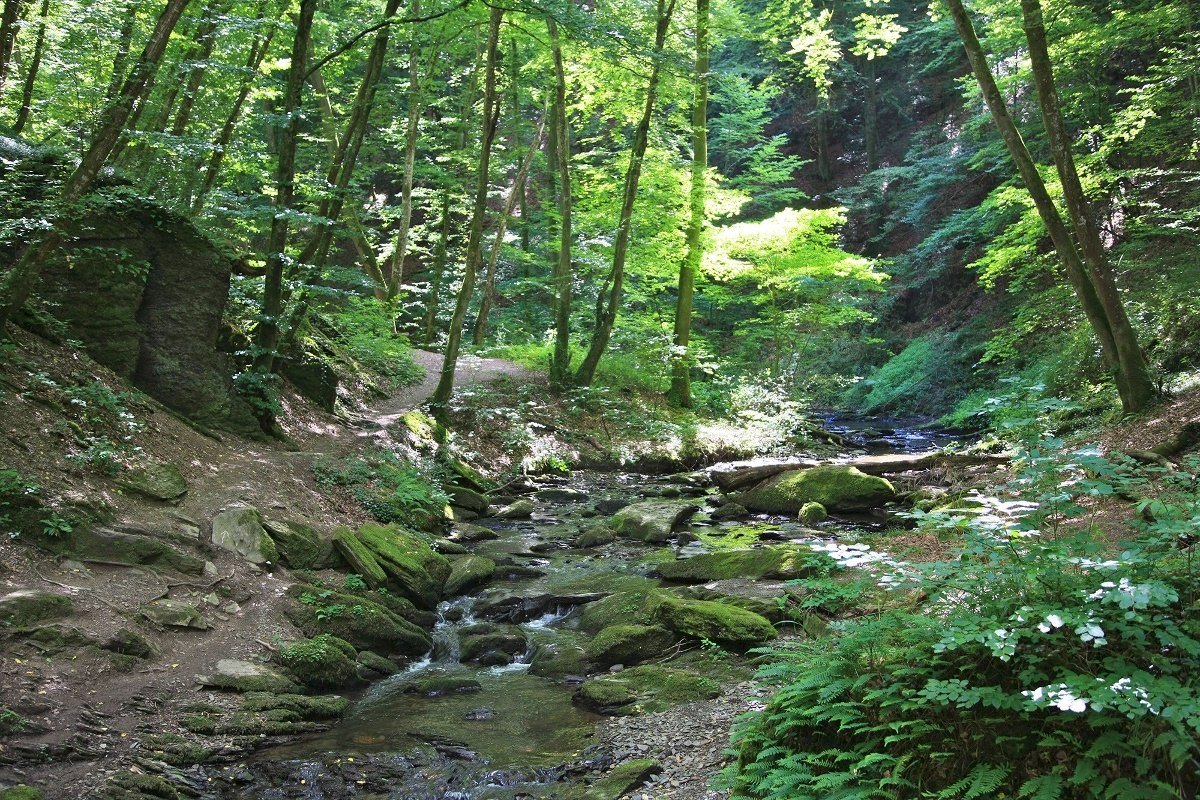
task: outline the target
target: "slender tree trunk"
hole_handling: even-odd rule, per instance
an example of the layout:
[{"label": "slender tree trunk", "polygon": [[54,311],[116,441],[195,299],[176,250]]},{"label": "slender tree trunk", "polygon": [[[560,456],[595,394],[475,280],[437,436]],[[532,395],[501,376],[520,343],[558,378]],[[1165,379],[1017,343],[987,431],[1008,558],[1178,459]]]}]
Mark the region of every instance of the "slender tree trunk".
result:
[{"label": "slender tree trunk", "polygon": [[210,9],[198,27],[194,50],[189,59],[191,63],[186,70],[187,78],[181,101],[171,129],[171,135],[178,137],[183,136],[186,130],[207,70],[205,64],[211,56],[215,47],[219,10],[215,7]]},{"label": "slender tree trunk", "polygon": [[566,80],[558,26],[552,17],[547,17],[547,25],[550,38],[555,77],[552,114],[553,128],[551,132],[552,152],[551,164],[559,227],[559,248],[553,272],[554,298],[555,340],[550,366],[550,379],[553,386],[563,388],[570,380],[570,324],[573,282],[572,255],[572,196],[570,172],[570,141],[566,102]]},{"label": "slender tree trunk", "polygon": [[[18,135],[23,131],[30,118],[36,81],[44,53],[47,28],[50,9],[50,0],[43,0],[40,10],[38,28],[35,44],[30,63],[25,76],[22,92],[21,106],[13,126],[13,132]],[[4,82],[0,80],[0,88]]]},{"label": "slender tree trunk", "polygon": [[544,115],[538,124],[532,141],[515,175],[513,185],[497,222],[497,227],[486,266],[485,286],[483,291],[480,308],[473,331],[473,343],[478,346],[484,342],[490,311],[494,305],[496,292],[495,287],[499,257],[507,231],[508,225],[520,195],[524,193],[526,179],[534,157],[541,147],[545,124]]},{"label": "slender tree trunk", "polygon": [[[246,102],[254,86],[255,78],[276,33],[277,26],[272,24],[265,33],[256,36],[251,45],[244,67],[243,77],[235,100],[218,135],[214,141],[207,165],[204,169],[204,177],[200,188],[191,206],[193,213],[200,213],[220,173],[228,148],[231,143]],[[259,23],[265,18],[266,4],[260,6]]]},{"label": "slender tree trunk", "polygon": [[821,180],[827,183],[831,181],[833,176],[832,169],[831,144],[830,139],[830,121],[831,113],[828,98],[822,98],[818,100],[816,120],[817,158],[818,173]]},{"label": "slender tree trunk", "polygon": [[268,374],[273,371],[279,339],[283,297],[283,276],[287,259],[286,249],[289,224],[288,215],[293,206],[295,191],[295,163],[298,144],[303,90],[307,68],[307,55],[317,0],[301,0],[296,26],[284,98],[284,116],[287,120],[280,143],[276,174],[276,193],[273,205],[274,212],[267,247],[267,263],[261,316],[254,337],[255,357],[254,366],[257,373]]},{"label": "slender tree trunk", "polygon": [[115,98],[120,90],[126,77],[126,65],[130,54],[137,17],[137,6],[131,3],[125,5],[123,24],[118,37],[118,46],[106,95],[106,99],[111,100]]},{"label": "slender tree trunk", "polygon": [[1146,361],[1124,307],[1103,246],[1093,210],[1082,188],[1071,149],[1071,138],[1067,132],[1055,86],[1044,26],[1040,0],[1021,0],[1025,32],[1029,47],[1033,74],[1045,127],[1063,190],[1064,199],[1089,277],[1108,322],[1113,337],[1118,363],[1115,377],[1124,412],[1131,413],[1143,410],[1155,400],[1156,392]]},{"label": "slender tree trunk", "polygon": [[465,258],[463,283],[458,296],[455,311],[452,319],[439,382],[431,401],[438,413],[443,413],[452,393],[457,362],[466,315],[473,295],[476,275],[482,256],[482,238],[489,184],[489,174],[491,151],[496,132],[498,119],[496,76],[499,57],[499,31],[504,9],[494,6],[490,9],[486,60],[482,134],[481,138],[479,166],[475,199]]},{"label": "slender tree trunk", "polygon": [[450,229],[450,179],[446,176],[442,190],[441,217],[439,236],[435,249],[431,272],[430,287],[423,324],[424,343],[428,346],[433,344],[436,333],[437,314],[440,301],[440,292],[447,256],[447,252]]},{"label": "slender tree trunk", "polygon": [[631,231],[632,217],[644,155],[648,145],[648,136],[656,101],[661,71],[662,55],[676,0],[658,0],[656,29],[651,68],[643,114],[636,129],[630,159],[625,178],[624,191],[618,229],[614,246],[613,265],[606,287],[608,294],[606,301],[603,287],[598,298],[595,326],[588,352],[576,373],[575,382],[581,386],[589,386],[593,381],[598,364],[606,349],[613,330],[621,301],[624,270]]},{"label": "slender tree trunk", "polygon": [[689,348],[695,279],[703,257],[703,235],[706,205],[707,149],[707,104],[709,73],[709,0],[697,0],[696,13],[696,81],[692,123],[693,157],[691,171],[690,216],[686,235],[687,253],[680,269],[674,331],[671,385],[668,394],[669,401],[677,407],[692,408],[690,379],[691,361]]},{"label": "slender tree trunk", "polygon": [[867,61],[866,75],[867,83],[864,104],[864,141],[868,170],[874,170],[878,168],[878,122],[879,90],[877,80],[876,60],[872,59]]},{"label": "slender tree trunk", "polygon": [[[160,64],[172,31],[191,0],[168,0],[143,50],[114,101],[107,106],[86,153],[64,184],[61,205],[70,215],[72,206],[90,189],[123,132],[133,107]],[[0,335],[4,334],[8,320],[23,307],[35,285],[45,262],[63,240],[63,226],[66,220],[59,217],[48,233],[25,249],[0,284]]]},{"label": "slender tree trunk", "polygon": [[[411,31],[409,54],[409,88],[406,100],[408,107],[405,138],[404,168],[401,191],[401,218],[390,269],[387,276],[386,298],[390,300],[398,297],[404,262],[407,255],[412,213],[412,194],[416,152],[423,101],[421,94],[419,59],[419,30],[415,25]],[[413,0],[412,16],[420,16],[419,0]]]},{"label": "slender tree trunk", "polygon": [[12,58],[21,20],[25,15],[29,0],[4,0],[3,8],[0,12],[0,91],[4,86],[11,68]]}]

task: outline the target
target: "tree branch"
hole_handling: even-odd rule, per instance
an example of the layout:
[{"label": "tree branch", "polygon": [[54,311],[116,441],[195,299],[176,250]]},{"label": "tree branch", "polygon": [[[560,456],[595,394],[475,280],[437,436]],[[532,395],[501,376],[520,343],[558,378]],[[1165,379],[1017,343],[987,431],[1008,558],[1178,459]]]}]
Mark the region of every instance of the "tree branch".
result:
[{"label": "tree branch", "polygon": [[450,14],[456,11],[467,7],[473,0],[460,0],[454,6],[428,15],[412,17],[390,17],[362,30],[327,55],[315,62],[305,74],[306,79],[331,61],[353,48],[357,43],[370,34],[392,24],[403,24],[427,22]]}]

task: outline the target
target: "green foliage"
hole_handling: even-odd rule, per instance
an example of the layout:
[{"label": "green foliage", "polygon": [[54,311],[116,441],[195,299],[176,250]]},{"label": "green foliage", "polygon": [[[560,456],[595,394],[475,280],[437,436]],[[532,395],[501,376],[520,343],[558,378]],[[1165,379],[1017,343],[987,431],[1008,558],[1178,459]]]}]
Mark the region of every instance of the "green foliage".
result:
[{"label": "green foliage", "polygon": [[313,470],[318,484],[325,487],[344,486],[377,521],[384,523],[398,522],[414,523],[431,514],[439,514],[450,499],[440,487],[441,483],[432,467],[424,464],[407,462],[394,452],[381,448],[374,448],[357,455],[338,460],[324,456],[314,461]]},{"label": "green foliage", "polygon": [[396,386],[409,386],[422,382],[425,371],[413,360],[408,339],[394,332],[393,316],[388,307],[373,298],[350,296],[341,307],[328,313],[329,319],[352,357],[375,372],[392,380]]},{"label": "green foliage", "polygon": [[1129,467],[1085,450],[1056,458],[1054,442],[1023,452],[1020,472],[1000,496],[980,499],[976,510],[914,515],[923,526],[960,532],[965,542],[956,560],[923,564],[905,563],[862,546],[832,545],[822,548],[846,565],[868,569],[887,587],[926,595],[924,614],[898,609],[838,625],[838,636],[770,650],[760,678],[779,689],[766,709],[738,725],[739,762],[723,778],[740,798],[1028,797],[1063,798],[1133,797],[1175,799],[1192,796],[1200,778],[1200,697],[1200,630],[1193,610],[1200,594],[1194,535],[1200,512],[1200,459],[1168,477],[1165,491],[1139,505],[1140,515],[1129,521],[1125,540],[1114,543],[1079,522],[1092,499],[1136,492],[1146,485]]},{"label": "green foliage", "polygon": [[346,575],[346,577],[343,582],[343,589],[348,592],[355,592],[364,591],[368,588],[362,577],[356,574]]},{"label": "green foliage", "polygon": [[866,413],[895,413],[902,414],[925,413],[946,408],[953,398],[966,374],[955,335],[931,333],[913,340],[901,351],[868,377],[854,386],[846,395],[851,404]]}]

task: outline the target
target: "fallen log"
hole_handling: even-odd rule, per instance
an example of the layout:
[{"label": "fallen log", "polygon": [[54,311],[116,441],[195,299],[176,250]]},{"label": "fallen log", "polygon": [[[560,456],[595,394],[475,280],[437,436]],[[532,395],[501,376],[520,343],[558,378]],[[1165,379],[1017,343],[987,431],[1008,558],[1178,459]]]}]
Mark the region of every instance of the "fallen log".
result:
[{"label": "fallen log", "polygon": [[722,492],[728,493],[752,486],[782,473],[828,464],[854,467],[863,473],[879,476],[909,471],[926,470],[943,466],[1004,466],[1011,462],[1011,455],[979,455],[947,452],[942,449],[918,453],[907,453],[867,456],[845,461],[833,461],[819,462],[811,459],[735,462],[717,465],[710,469],[710,477]]},{"label": "fallen log", "polygon": [[760,459],[751,461],[737,462],[729,462],[713,466],[709,471],[710,477],[722,492],[728,493],[760,482],[783,472],[816,466],[820,463],[811,459],[786,459],[774,460]]}]

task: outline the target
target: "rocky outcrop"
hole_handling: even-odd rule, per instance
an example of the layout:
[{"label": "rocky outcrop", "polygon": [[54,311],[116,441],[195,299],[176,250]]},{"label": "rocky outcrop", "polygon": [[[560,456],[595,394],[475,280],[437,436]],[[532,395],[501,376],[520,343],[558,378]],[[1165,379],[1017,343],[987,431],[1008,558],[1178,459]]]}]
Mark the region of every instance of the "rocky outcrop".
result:
[{"label": "rocky outcrop", "polygon": [[797,514],[808,503],[818,503],[831,511],[861,511],[879,507],[896,499],[896,492],[891,483],[883,478],[866,474],[851,466],[829,465],[783,472],[738,495],[736,500],[748,509],[770,513]]},{"label": "rocky outcrop", "polygon": [[699,505],[685,501],[656,500],[647,500],[625,507],[612,518],[611,526],[621,536],[651,543],[661,543],[671,540],[674,529],[699,510]]},{"label": "rocky outcrop", "polygon": [[250,563],[257,565],[266,565],[275,564],[279,558],[277,547],[263,525],[263,521],[257,509],[247,506],[240,506],[223,511],[214,517],[212,524],[212,541],[213,545],[234,553]]}]

